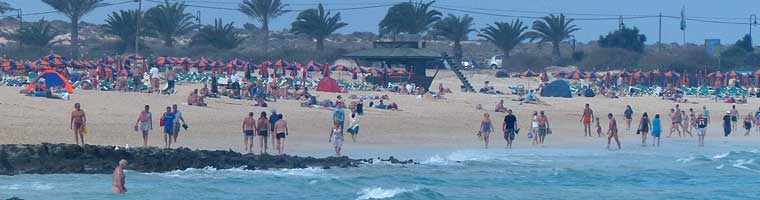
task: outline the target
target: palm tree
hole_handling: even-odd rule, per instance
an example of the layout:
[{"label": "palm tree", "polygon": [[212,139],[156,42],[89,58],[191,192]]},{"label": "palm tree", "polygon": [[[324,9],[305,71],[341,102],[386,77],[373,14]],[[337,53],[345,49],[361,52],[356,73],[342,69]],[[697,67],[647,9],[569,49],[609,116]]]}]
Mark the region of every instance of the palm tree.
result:
[{"label": "palm tree", "polygon": [[79,41],[78,34],[79,22],[82,17],[92,11],[96,8],[102,5],[102,0],[41,0],[50,6],[70,19],[71,23],[71,51],[73,59],[77,59],[79,55],[78,43]]},{"label": "palm tree", "polygon": [[316,50],[324,50],[324,39],[335,31],[347,25],[347,23],[339,22],[341,21],[340,12],[337,13],[331,16],[331,12],[325,12],[323,5],[320,3],[316,9],[308,9],[303,11],[298,14],[296,21],[293,22],[291,31],[297,34],[302,34],[307,35],[316,40]]},{"label": "palm tree", "polygon": [[393,38],[399,33],[406,33],[416,35],[418,35],[429,30],[431,25],[439,21],[442,14],[438,11],[430,8],[435,1],[424,3],[421,1],[416,3],[408,2],[400,3],[390,7],[383,20],[379,23],[380,33],[381,36],[391,34]]},{"label": "palm tree", "polygon": [[475,31],[475,29],[472,29],[473,23],[473,18],[467,15],[460,18],[450,13],[447,17],[439,21],[433,25],[433,32],[435,35],[442,36],[450,40],[455,44],[453,48],[455,60],[456,62],[460,62],[462,57],[462,50],[461,41],[468,40],[468,33]]},{"label": "palm tree", "polygon": [[52,46],[63,41],[54,41],[55,37],[62,34],[62,33],[50,25],[52,24],[47,21],[40,20],[36,23],[32,23],[31,25],[25,26],[20,29],[16,33],[4,34],[11,39],[22,43],[28,45],[41,48],[46,48]]},{"label": "palm tree", "polygon": [[261,29],[264,33],[264,48],[265,56],[268,52],[269,48],[269,23],[271,19],[278,17],[288,11],[285,10],[286,4],[282,4],[281,0],[244,0],[239,6],[241,12],[248,16],[257,20],[261,23]]},{"label": "palm tree", "polygon": [[3,14],[7,12],[7,11],[14,10],[14,8],[10,6],[11,5],[3,1],[0,1],[0,14]]},{"label": "palm tree", "polygon": [[575,20],[571,19],[566,19],[563,14],[557,15],[552,14],[544,17],[540,20],[534,21],[532,28],[534,30],[529,33],[529,37],[531,42],[539,39],[539,43],[551,42],[553,47],[552,53],[553,57],[552,56],[553,63],[560,59],[560,51],[559,46],[561,42],[569,38],[572,33],[580,29],[575,25],[570,24]]},{"label": "palm tree", "polygon": [[216,48],[223,49],[232,49],[237,47],[239,43],[240,43],[244,40],[240,35],[240,31],[233,28],[234,21],[227,24],[224,24],[221,19],[216,19],[213,26],[205,26],[200,29],[199,33],[195,35],[192,39],[191,46],[200,45],[210,45]]},{"label": "palm tree", "polygon": [[[118,12],[112,12],[105,21],[107,23],[104,25],[106,33],[114,35],[120,37],[119,48],[119,52],[122,53],[128,48],[133,47],[135,39],[136,39],[137,15],[135,10],[121,10]],[[142,28],[141,27],[141,32],[144,32]]]},{"label": "palm tree", "polygon": [[510,51],[516,46],[520,43],[527,39],[528,39],[526,31],[527,29],[519,19],[514,19],[511,23],[501,22],[495,22],[494,25],[489,25],[481,30],[481,32],[477,35],[492,43],[502,50],[503,56],[501,66],[504,66],[505,61],[510,55]]},{"label": "palm tree", "polygon": [[148,28],[156,31],[160,39],[163,40],[166,47],[174,47],[174,37],[188,32],[195,28],[193,21],[195,16],[185,12],[187,6],[183,1],[182,3],[178,2],[171,4],[166,0],[165,3],[152,8],[147,11],[145,15],[146,25]]}]

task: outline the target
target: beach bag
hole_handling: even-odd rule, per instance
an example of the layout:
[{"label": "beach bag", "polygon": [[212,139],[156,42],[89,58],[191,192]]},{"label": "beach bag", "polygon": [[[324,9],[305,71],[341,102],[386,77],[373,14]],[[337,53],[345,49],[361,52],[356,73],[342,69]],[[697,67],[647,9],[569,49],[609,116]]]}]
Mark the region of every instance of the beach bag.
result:
[{"label": "beach bag", "polygon": [[161,119],[160,120],[160,127],[163,127],[165,124],[165,122],[163,118]]},{"label": "beach bag", "polygon": [[638,135],[641,134],[641,129],[637,130],[636,134]]},{"label": "beach bag", "polygon": [[552,134],[552,130],[549,128],[547,128],[546,133],[547,135],[551,135]]},{"label": "beach bag", "polygon": [[184,122],[182,125],[182,129],[183,128],[186,130],[190,127],[186,124]]},{"label": "beach bag", "polygon": [[527,135],[529,139],[532,139],[534,137],[532,132],[528,132],[528,133]]},{"label": "beach bag", "polygon": [[82,134],[85,135],[89,134],[88,133],[88,128],[86,127],[85,126],[82,130]]}]

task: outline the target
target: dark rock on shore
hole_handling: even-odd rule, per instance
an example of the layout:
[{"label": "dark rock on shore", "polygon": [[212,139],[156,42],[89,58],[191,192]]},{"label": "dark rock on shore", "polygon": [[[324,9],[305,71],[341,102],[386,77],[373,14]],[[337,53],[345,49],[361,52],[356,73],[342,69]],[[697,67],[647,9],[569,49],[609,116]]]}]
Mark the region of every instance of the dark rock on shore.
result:
[{"label": "dark rock on shore", "polygon": [[[219,169],[226,169],[246,166],[244,168],[249,170],[316,167],[327,168],[340,168],[357,167],[363,163],[371,163],[372,159],[352,159],[345,156],[341,157],[314,158],[285,155],[263,155],[241,154],[233,151],[209,150],[192,150],[185,148],[176,149],[142,148],[135,148],[115,150],[114,146],[106,146],[88,145],[82,146],[70,144],[52,144],[45,143],[36,145],[24,144],[10,144],[0,145],[0,175],[69,173],[110,174],[120,159],[127,159],[129,163],[128,169],[141,172],[163,172],[193,168],[213,167]],[[387,160],[379,159],[383,161],[398,164],[415,164],[412,160],[404,161],[391,157]]]}]

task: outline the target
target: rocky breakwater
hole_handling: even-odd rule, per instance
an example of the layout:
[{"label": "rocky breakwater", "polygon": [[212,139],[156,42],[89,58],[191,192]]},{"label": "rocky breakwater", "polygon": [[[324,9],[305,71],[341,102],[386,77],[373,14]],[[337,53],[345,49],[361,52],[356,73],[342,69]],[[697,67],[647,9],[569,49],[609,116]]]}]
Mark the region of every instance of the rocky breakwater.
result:
[{"label": "rocky breakwater", "polygon": [[[373,159],[353,159],[346,157],[330,157],[324,158],[302,157],[286,155],[263,155],[241,154],[233,151],[211,150],[193,150],[185,148],[175,149],[143,148],[117,149],[112,146],[106,146],[88,145],[82,146],[70,144],[44,144],[8,144],[0,145],[0,175],[74,173],[99,174],[110,174],[120,159],[126,159],[130,162],[128,169],[141,172],[163,172],[193,168],[213,167],[219,169],[223,169],[243,167],[249,170],[316,167],[327,168],[337,168],[357,167],[362,164],[377,161]],[[413,160],[401,161],[392,157],[382,161],[397,164],[414,164]]]}]

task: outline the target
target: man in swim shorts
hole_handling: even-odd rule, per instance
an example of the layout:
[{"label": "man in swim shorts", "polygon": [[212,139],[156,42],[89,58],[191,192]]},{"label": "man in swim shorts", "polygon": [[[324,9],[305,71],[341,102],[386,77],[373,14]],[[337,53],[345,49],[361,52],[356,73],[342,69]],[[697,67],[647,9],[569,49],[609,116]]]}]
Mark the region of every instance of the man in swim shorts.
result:
[{"label": "man in swim shorts", "polygon": [[243,131],[244,135],[244,143],[245,151],[249,153],[251,153],[253,147],[254,139],[254,132],[256,129],[256,121],[253,116],[254,116],[254,112],[250,112],[247,117],[244,118],[242,126]]},{"label": "man in swim shorts", "polygon": [[591,110],[589,104],[585,104],[585,109],[584,109],[581,121],[583,123],[584,129],[584,136],[588,136],[591,137],[592,135],[592,131],[591,124],[593,120],[594,116],[592,108]]},{"label": "man in swim shorts", "polygon": [[503,125],[502,129],[504,133],[504,139],[506,140],[507,144],[507,148],[511,148],[512,146],[513,140],[515,139],[516,129],[516,125],[517,119],[515,115],[513,115],[512,111],[513,110],[509,109],[507,111],[507,115],[505,116]]},{"label": "man in swim shorts", "polygon": [[276,135],[276,149],[278,150],[278,154],[282,154],[284,150],[285,139],[288,134],[289,134],[288,130],[287,123],[283,118],[283,114],[278,114],[278,119],[276,123],[275,124],[275,128],[274,128]]},{"label": "man in swim shorts", "polygon": [[260,138],[259,142],[260,146],[260,154],[266,154],[267,146],[267,138],[269,135],[270,126],[269,121],[267,117],[266,112],[261,112],[261,114],[257,122],[256,128],[257,128]]}]

